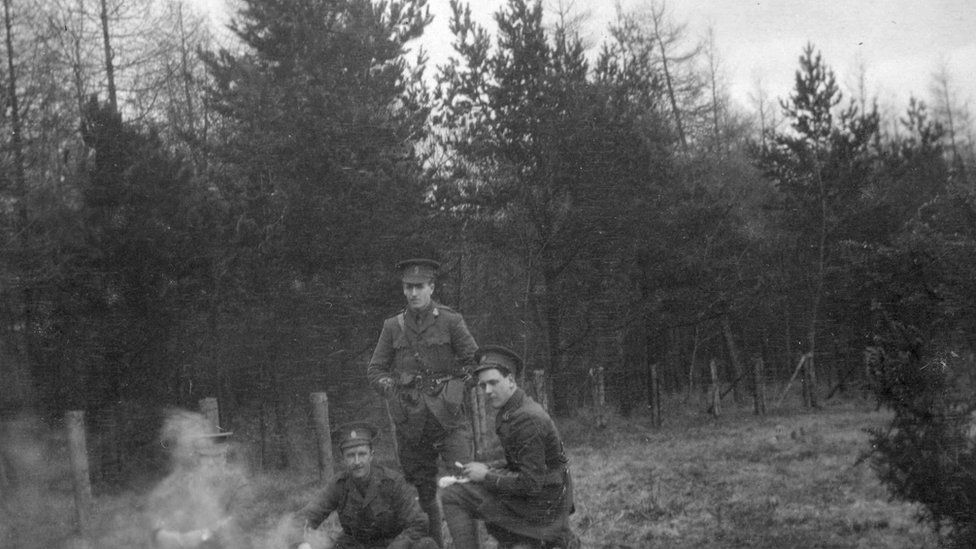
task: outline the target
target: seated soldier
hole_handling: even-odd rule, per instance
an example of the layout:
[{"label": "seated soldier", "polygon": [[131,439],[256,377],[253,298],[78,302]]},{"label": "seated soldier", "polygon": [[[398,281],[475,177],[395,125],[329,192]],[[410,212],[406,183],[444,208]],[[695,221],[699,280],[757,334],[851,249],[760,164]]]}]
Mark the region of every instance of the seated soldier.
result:
[{"label": "seated soldier", "polygon": [[573,510],[573,502],[571,478],[561,439],[552,420],[545,410],[517,386],[516,380],[522,368],[522,359],[511,350],[497,346],[485,346],[475,354],[478,362],[473,371],[489,405],[496,410],[496,431],[506,459],[490,463],[472,462],[463,465],[461,482],[448,485],[440,492],[444,512],[456,548],[477,548],[476,531],[471,526],[473,517],[484,520],[487,530],[503,548],[579,548],[579,541],[570,528],[568,516]]},{"label": "seated soldier", "polygon": [[[293,531],[317,529],[333,512],[337,512],[342,531],[333,548],[338,549],[437,549],[437,544],[427,535],[428,519],[419,506],[416,489],[405,481],[400,474],[374,463],[373,441],[377,433],[376,428],[367,422],[354,422],[340,427],[333,435],[339,440],[339,448],[346,470],[335,477],[322,492],[293,517]],[[312,549],[306,534],[306,541],[294,545],[299,549]]]},{"label": "seated soldier", "polygon": [[163,428],[163,443],[170,451],[174,469],[170,475],[157,485],[148,498],[147,509],[149,514],[152,545],[158,549],[192,548],[221,549],[241,549],[247,546],[237,519],[247,498],[248,484],[242,470],[227,463],[229,432],[212,432],[204,416],[190,412],[181,412],[169,417]]}]

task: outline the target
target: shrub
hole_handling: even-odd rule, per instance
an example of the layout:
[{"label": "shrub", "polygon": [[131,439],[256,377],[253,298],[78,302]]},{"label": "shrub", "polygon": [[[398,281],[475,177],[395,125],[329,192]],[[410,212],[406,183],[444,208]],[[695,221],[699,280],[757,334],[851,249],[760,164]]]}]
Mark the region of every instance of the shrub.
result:
[{"label": "shrub", "polygon": [[881,480],[896,498],[920,504],[923,510],[920,520],[927,521],[949,547],[976,547],[976,440],[973,436],[976,432],[976,401],[972,389],[973,358],[955,352],[930,348],[929,340],[911,327],[888,320],[886,329],[878,338],[877,345],[868,349],[865,356],[871,387],[880,404],[893,412],[893,418],[886,428],[869,430],[872,447],[861,459],[868,459]]}]

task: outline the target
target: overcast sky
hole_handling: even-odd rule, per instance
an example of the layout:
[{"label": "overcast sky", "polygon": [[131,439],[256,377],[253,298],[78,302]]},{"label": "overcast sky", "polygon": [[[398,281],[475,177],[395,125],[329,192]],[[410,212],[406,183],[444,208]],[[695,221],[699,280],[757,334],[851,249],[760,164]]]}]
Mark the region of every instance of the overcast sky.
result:
[{"label": "overcast sky", "polygon": [[[945,64],[961,100],[968,100],[970,110],[976,109],[976,0],[671,0],[665,4],[674,22],[687,24],[689,35],[700,38],[711,27],[731,96],[744,107],[751,108],[749,96],[754,95],[758,78],[770,97],[787,97],[803,46],[809,41],[822,51],[825,60],[835,71],[843,91],[855,89],[861,64],[865,69],[868,95],[878,97],[881,103],[903,111],[911,94],[927,99],[933,73]],[[443,63],[451,53],[448,25],[450,13],[448,0],[427,0],[434,20],[422,41],[434,64]],[[607,24],[615,18],[615,0],[561,0],[589,16],[583,37],[595,46],[605,39]],[[494,30],[491,17],[507,0],[477,0],[470,2],[473,15],[490,30]],[[194,0],[217,14],[216,21],[226,0]],[[648,0],[618,0],[625,12],[647,6]],[[543,0],[548,12],[559,0]]]}]

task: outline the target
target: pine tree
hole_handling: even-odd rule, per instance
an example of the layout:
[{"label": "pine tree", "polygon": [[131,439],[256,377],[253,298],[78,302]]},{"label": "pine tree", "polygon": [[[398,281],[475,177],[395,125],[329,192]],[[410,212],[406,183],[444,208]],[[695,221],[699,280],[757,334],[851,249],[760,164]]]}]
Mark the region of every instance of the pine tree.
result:
[{"label": "pine tree", "polygon": [[444,147],[452,153],[445,167],[455,184],[444,183],[439,197],[446,208],[484,225],[493,242],[518,245],[518,269],[526,278],[521,302],[524,325],[535,325],[542,337],[530,361],[543,366],[551,378],[555,411],[566,414],[576,407],[572,397],[584,375],[581,365],[593,359],[579,342],[596,340],[616,327],[612,312],[622,281],[617,267],[628,261],[656,188],[668,173],[669,136],[651,104],[650,83],[635,76],[636,64],[623,70],[603,60],[597,75],[591,75],[580,41],[567,29],[559,26],[547,33],[541,2],[511,0],[494,16],[498,26],[497,46],[493,51],[487,32],[472,23],[469,10],[452,1],[456,57],[439,76],[437,120],[448,128]]},{"label": "pine tree", "polygon": [[[794,89],[788,100],[780,101],[784,116],[790,124],[790,131],[773,133],[757,153],[757,164],[780,191],[781,222],[794,236],[794,257],[797,303],[803,303],[806,329],[806,353],[817,358],[817,337],[830,275],[837,259],[837,243],[854,236],[850,232],[858,215],[862,191],[871,184],[878,152],[878,115],[876,109],[862,113],[854,103],[838,111],[842,98],[833,72],[809,43],[799,59],[800,68],[796,71]],[[815,361],[809,361],[805,373],[805,400],[809,406],[818,406]]]}]

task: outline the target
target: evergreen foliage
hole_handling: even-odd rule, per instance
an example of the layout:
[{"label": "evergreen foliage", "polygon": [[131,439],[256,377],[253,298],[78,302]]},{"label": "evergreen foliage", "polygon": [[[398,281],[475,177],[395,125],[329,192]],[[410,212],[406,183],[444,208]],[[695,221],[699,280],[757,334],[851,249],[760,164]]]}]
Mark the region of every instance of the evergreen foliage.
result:
[{"label": "evergreen foliage", "polygon": [[[231,349],[254,348],[238,361],[225,363],[224,373],[275,392],[308,387],[309,378],[337,380],[352,385],[364,382],[359,364],[382,318],[396,311],[394,264],[404,254],[429,253],[430,224],[425,198],[422,157],[415,147],[425,138],[428,109],[422,79],[423,59],[413,66],[406,59],[406,43],[420,35],[429,21],[424,0],[391,1],[252,0],[244,3],[231,27],[244,47],[239,51],[220,50],[203,56],[214,78],[208,99],[222,120],[214,152],[221,170],[216,182],[233,224],[223,228],[232,246],[228,261],[221,311],[235,327],[217,345]],[[216,391],[230,393],[226,376],[220,374]]]},{"label": "evergreen foliage", "polygon": [[[306,392],[328,390],[336,421],[363,410],[384,413],[365,385],[364,366],[382,321],[403,306],[392,265],[405,256],[433,256],[445,265],[434,298],[462,311],[479,343],[507,343],[552,377],[555,412],[568,415],[592,403],[590,368],[605,367],[609,403],[627,414],[652,403],[651,371],[665,391],[695,396],[744,378],[738,368],[763,358],[769,384],[789,381],[800,356],[813,351],[819,379],[807,381],[834,394],[867,380],[898,419],[878,443],[879,468],[898,495],[933,506],[934,521],[969,535],[953,509],[965,494],[947,489],[945,501],[922,484],[968,486],[954,463],[964,459],[959,430],[970,401],[954,389],[973,347],[976,268],[971,125],[941,74],[933,109],[913,99],[897,127],[866,97],[847,102],[833,71],[811,43],[802,49],[792,91],[780,104],[784,123],[760,136],[722,90],[715,54],[688,42],[660,4],[643,13],[621,13],[592,53],[577,35],[569,10],[553,18],[542,1],[508,0],[495,17],[497,32],[478,27],[464,4],[453,2],[454,53],[429,89],[424,55],[409,52],[430,21],[424,0],[243,0],[229,28],[234,40],[210,47],[188,11],[156,9],[141,22],[126,18],[146,3],[127,3],[105,21],[117,57],[107,59],[94,0],[56,0],[34,13],[16,3],[2,88],[22,133],[15,141],[12,111],[0,118],[0,377],[11,382],[0,393],[0,411],[32,405],[55,418],[68,407],[88,409],[100,435],[93,458],[123,459],[153,436],[148,416],[169,405],[194,407],[201,397],[218,396],[223,420],[254,448],[251,458],[264,467],[300,466],[306,458]],[[117,81],[118,109],[88,96],[107,87],[109,64]],[[882,357],[869,376],[862,366],[865,345]],[[914,460],[945,457],[946,466],[913,469]],[[137,40],[128,31],[159,26]],[[705,368],[716,360],[718,380]]]},{"label": "evergreen foliage", "polygon": [[183,160],[170,154],[156,135],[123,123],[117,112],[92,98],[87,105],[82,135],[93,156],[82,198],[84,207],[73,221],[82,230],[61,243],[61,262],[56,282],[42,294],[50,307],[41,308],[44,315],[39,336],[42,354],[62,363],[53,376],[38,375],[37,379],[44,380],[46,403],[95,411],[126,399],[163,400],[169,386],[160,391],[158,380],[170,380],[177,358],[166,349],[182,316],[194,310],[193,296],[198,295],[209,266],[199,238],[203,228],[200,193],[195,190]]},{"label": "evergreen foliage", "polygon": [[[645,222],[669,174],[671,140],[657,114],[650,82],[635,77],[636,63],[626,67],[605,56],[594,74],[590,69],[580,41],[562,26],[549,33],[544,28],[542,3],[512,0],[494,16],[500,32],[494,51],[485,32],[471,22],[469,10],[452,1],[456,57],[442,71],[438,93],[438,120],[449,128],[445,146],[455,154],[447,167],[459,185],[441,188],[447,207],[518,238],[495,241],[508,247],[517,242],[519,260],[527,278],[526,315],[543,334],[538,357],[554,381],[553,390],[557,412],[571,410],[570,394],[578,388],[581,367],[571,359],[587,355],[572,346],[588,334],[611,333],[635,317],[615,318],[610,314],[621,301],[619,284],[629,291],[629,283],[620,276],[643,229],[653,225]],[[590,296],[585,302],[574,298],[583,290]]]},{"label": "evergreen foliage", "polygon": [[909,134],[894,144],[887,158],[886,180],[898,204],[879,203],[888,213],[904,207],[913,213],[886,244],[865,248],[854,254],[852,264],[862,266],[857,277],[863,284],[859,291],[872,300],[874,322],[873,339],[865,354],[869,385],[879,404],[894,412],[888,427],[871,431],[871,451],[864,453],[895,497],[922,505],[923,516],[951,547],[971,547],[976,541],[973,500],[976,493],[976,437],[974,426],[976,366],[972,347],[976,319],[969,304],[975,292],[973,262],[976,258],[976,218],[971,191],[951,183],[948,158],[939,146],[941,127],[926,119],[924,104],[913,101],[902,123]]}]

